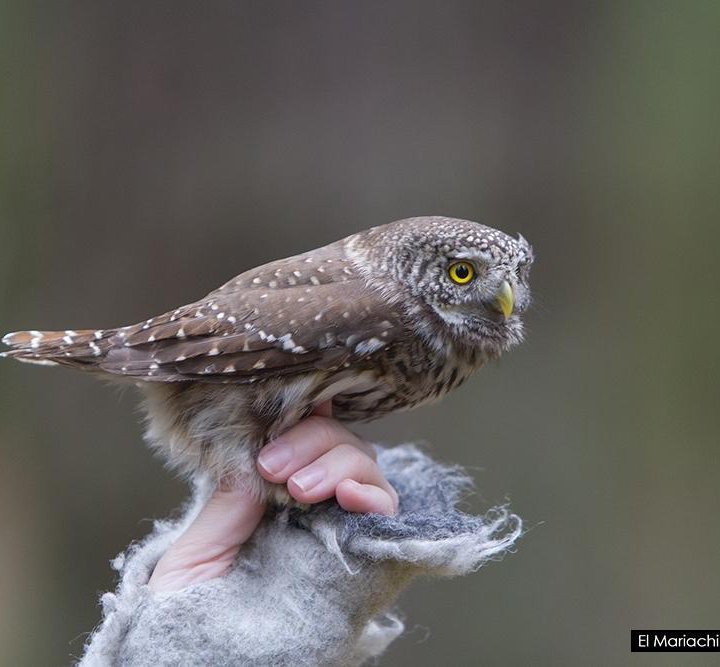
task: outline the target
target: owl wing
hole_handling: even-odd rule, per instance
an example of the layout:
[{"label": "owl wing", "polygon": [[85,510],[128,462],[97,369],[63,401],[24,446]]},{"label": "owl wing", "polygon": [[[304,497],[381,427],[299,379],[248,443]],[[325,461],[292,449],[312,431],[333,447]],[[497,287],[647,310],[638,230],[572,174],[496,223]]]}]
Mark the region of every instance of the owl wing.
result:
[{"label": "owl wing", "polygon": [[102,355],[92,359],[97,370],[149,381],[251,382],[271,376],[294,374],[316,369],[335,369],[367,360],[398,338],[405,331],[399,310],[383,300],[379,292],[369,287],[336,243],[325,248],[260,267],[237,277],[200,301],[133,326],[116,330],[108,339]]}]

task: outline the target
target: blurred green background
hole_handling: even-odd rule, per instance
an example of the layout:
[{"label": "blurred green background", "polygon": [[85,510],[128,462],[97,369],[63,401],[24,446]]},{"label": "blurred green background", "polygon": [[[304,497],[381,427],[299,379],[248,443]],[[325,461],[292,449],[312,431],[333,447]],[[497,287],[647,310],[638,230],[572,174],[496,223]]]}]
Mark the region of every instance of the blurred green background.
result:
[{"label": "blurred green background", "polygon": [[[629,628],[720,628],[719,341],[720,307],[720,2],[683,2],[160,2],[86,2],[1,2],[0,15],[0,330],[110,327],[133,322],[194,299],[248,267],[317,246],[369,226],[417,214],[444,214],[483,221],[532,240],[537,257],[533,280],[537,303],[528,317],[528,342],[437,406],[377,422],[362,432],[388,442],[417,438],[431,442],[436,457],[470,467],[478,483],[475,509],[509,499],[529,528],[516,553],[462,580],[419,583],[402,600],[409,632],[391,648],[382,665],[534,665],[711,664],[707,655],[630,655]],[[134,398],[72,371],[33,368],[0,363],[0,665],[59,665],[80,654],[87,633],[98,620],[97,595],[114,584],[108,560],[178,504],[186,492],[143,447]]]}]

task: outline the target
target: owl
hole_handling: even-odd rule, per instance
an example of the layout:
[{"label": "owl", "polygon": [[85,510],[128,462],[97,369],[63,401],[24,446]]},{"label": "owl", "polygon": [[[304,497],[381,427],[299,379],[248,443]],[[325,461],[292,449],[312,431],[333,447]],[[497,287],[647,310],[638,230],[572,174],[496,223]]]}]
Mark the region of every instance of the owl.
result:
[{"label": "owl", "polygon": [[311,413],[317,405],[331,400],[335,418],[346,421],[366,421],[435,401],[463,383],[475,371],[523,339],[522,314],[530,303],[529,275],[534,255],[527,241],[472,221],[433,216],[405,219],[369,229],[304,254],[278,260],[240,274],[201,299],[133,325],[98,330],[25,331],[8,334],[2,340],[10,349],[3,356],[31,363],[68,366],[137,385],[143,397],[147,442],[180,474],[190,477],[199,473],[245,485],[259,499],[284,504],[290,500],[285,488],[265,482],[256,471],[255,460],[260,447]]}]

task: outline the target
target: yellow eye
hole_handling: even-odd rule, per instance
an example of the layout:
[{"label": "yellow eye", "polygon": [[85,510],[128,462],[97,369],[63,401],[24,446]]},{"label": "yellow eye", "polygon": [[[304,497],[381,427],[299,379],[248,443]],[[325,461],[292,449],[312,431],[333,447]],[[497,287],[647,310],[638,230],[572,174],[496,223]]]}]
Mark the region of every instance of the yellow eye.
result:
[{"label": "yellow eye", "polygon": [[474,267],[470,262],[461,261],[453,264],[448,268],[448,273],[452,281],[458,284],[463,285],[469,283],[475,276],[475,271]]}]

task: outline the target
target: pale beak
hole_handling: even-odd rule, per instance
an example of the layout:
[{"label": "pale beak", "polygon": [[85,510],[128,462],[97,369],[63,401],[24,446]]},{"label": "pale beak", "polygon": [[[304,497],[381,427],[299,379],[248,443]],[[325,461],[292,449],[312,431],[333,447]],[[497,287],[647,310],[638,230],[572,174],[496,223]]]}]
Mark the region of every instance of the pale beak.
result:
[{"label": "pale beak", "polygon": [[497,293],[496,293],[493,305],[497,308],[498,312],[502,313],[506,319],[512,314],[514,306],[514,296],[512,288],[506,279],[502,283]]}]

